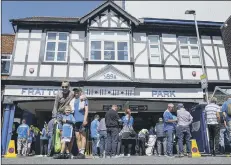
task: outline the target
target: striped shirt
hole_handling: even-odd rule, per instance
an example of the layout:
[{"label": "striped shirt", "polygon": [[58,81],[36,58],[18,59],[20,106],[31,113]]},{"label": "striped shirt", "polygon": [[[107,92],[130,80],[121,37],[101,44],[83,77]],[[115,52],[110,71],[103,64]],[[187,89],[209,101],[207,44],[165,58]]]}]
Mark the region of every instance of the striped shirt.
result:
[{"label": "striped shirt", "polygon": [[211,125],[214,124],[218,124],[217,113],[218,112],[220,112],[220,108],[217,104],[213,103],[208,104],[205,108],[206,117],[207,121],[207,124]]}]

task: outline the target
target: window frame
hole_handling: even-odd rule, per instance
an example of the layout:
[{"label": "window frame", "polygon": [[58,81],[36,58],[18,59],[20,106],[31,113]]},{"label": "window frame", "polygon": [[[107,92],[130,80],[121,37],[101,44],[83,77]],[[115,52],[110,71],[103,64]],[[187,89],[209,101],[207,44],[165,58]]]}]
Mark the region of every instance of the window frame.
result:
[{"label": "window frame", "polygon": [[[89,53],[88,58],[89,56],[89,61],[98,61],[115,62],[130,62],[130,37],[128,40],[120,39],[116,39],[116,37],[121,32],[109,32],[107,31],[104,33],[104,31],[100,31],[99,34],[100,35],[102,36],[105,35],[105,33],[114,33],[112,36],[115,37],[114,41],[113,39],[109,40],[111,39],[89,39]],[[100,42],[101,44],[101,59],[93,59],[92,60],[91,55],[92,47],[91,49],[92,41]],[[118,51],[122,51],[123,50],[118,50],[118,44],[119,42],[123,42],[127,43],[127,49],[128,59],[126,60],[118,60]],[[114,51],[115,53],[115,60],[105,60],[104,57],[105,59],[104,52],[106,51]],[[114,50],[105,50],[105,42],[113,42],[114,44]],[[91,31],[89,34],[90,36],[92,32],[94,33],[95,31]],[[94,49],[95,51],[99,51],[98,49]],[[129,33],[125,33],[128,34],[129,36]]]},{"label": "window frame", "polygon": [[[47,31],[46,34],[45,50],[44,53],[44,62],[51,63],[67,63],[69,50],[70,32],[69,34],[69,32],[53,31]],[[53,52],[55,53],[54,58],[54,60],[52,61],[46,60],[47,47],[47,43],[49,42],[55,42],[55,50],[53,51],[47,51],[49,52]],[[58,52],[66,52],[65,61],[57,61]],[[58,44],[61,43],[66,43],[67,47],[66,45],[66,51],[58,51]],[[67,40],[59,40],[58,35],[60,33],[66,33],[67,35]],[[50,33],[56,33],[56,39],[54,40],[49,39],[48,41],[48,34]]]},{"label": "window frame", "polygon": [[[161,51],[160,36],[158,35],[148,35],[147,40],[148,38],[149,50],[150,64],[162,64],[162,55]],[[157,54],[153,54],[151,52],[151,45],[158,46],[159,52],[158,56]],[[156,43],[152,43],[149,38],[151,37],[157,37],[158,38],[158,42]],[[158,63],[156,62],[152,62],[151,58],[153,57],[152,55],[154,55],[154,58],[155,57],[159,57],[159,59],[160,59]]]},{"label": "window frame", "polygon": [[[9,75],[10,73],[10,71],[12,63],[12,54],[2,54],[1,57],[1,62],[4,61],[9,61],[10,62],[9,71],[8,73],[2,73],[2,69],[1,71],[1,75]],[[10,58],[8,59],[2,59],[3,56],[9,57],[10,55]]]},{"label": "window frame", "polygon": [[[199,50],[199,40],[198,42],[197,37],[191,36],[178,36],[177,40],[178,38],[179,49],[181,61],[181,65],[198,65],[198,66],[202,65],[201,62],[201,58]],[[182,63],[182,57],[188,57],[189,59],[189,64],[186,64]],[[188,53],[188,55],[184,54],[182,54],[181,49],[181,47],[187,47]],[[192,47],[197,47],[198,49],[198,55],[192,54]],[[187,43],[182,43],[180,42],[180,38],[186,38]],[[194,57],[199,58],[199,63],[193,63],[193,58],[196,58]],[[191,38],[196,39],[197,43],[195,44],[190,43],[190,39],[193,39]]]}]

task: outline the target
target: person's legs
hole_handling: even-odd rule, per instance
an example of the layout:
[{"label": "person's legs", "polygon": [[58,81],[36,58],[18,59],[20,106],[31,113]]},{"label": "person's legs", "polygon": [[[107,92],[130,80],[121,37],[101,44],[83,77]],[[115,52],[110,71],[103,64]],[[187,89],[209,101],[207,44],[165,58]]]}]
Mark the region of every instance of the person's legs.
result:
[{"label": "person's legs", "polygon": [[185,137],[186,143],[187,153],[190,154],[191,152],[191,143],[190,138],[191,140],[191,134],[190,129],[188,126],[186,129],[186,133],[185,131],[186,135]]},{"label": "person's legs", "polygon": [[164,137],[162,139],[163,148],[163,152],[166,157],[167,154],[167,139],[168,138]]},{"label": "person's legs", "polygon": [[40,140],[40,155],[43,155],[43,146],[44,148],[43,140]]},{"label": "person's legs", "polygon": [[23,154],[21,152],[22,148],[21,150],[22,146],[22,140],[23,139],[19,138],[17,140],[17,145],[18,155],[19,155]]},{"label": "person's legs", "polygon": [[44,140],[44,155],[46,156],[48,153],[48,140]]},{"label": "person's legs", "polygon": [[126,146],[125,141],[123,138],[121,141],[121,155],[124,155],[125,153],[125,144]]},{"label": "person's legs", "polygon": [[169,156],[172,156],[173,154],[173,130],[167,130],[167,152]]},{"label": "person's legs", "polygon": [[76,141],[77,147],[80,153],[81,147],[81,143],[82,145],[81,140],[81,136],[79,132],[77,132],[75,133],[76,137]]},{"label": "person's legs", "polygon": [[26,156],[27,152],[27,139],[23,139],[22,142],[22,147],[23,145],[22,152],[23,156]]},{"label": "person's legs", "polygon": [[161,151],[161,140],[159,136],[157,139],[157,147],[158,155],[160,156],[162,154]]},{"label": "person's legs", "polygon": [[86,132],[82,132],[80,133],[81,137],[81,153],[84,154],[85,154],[86,140]]},{"label": "person's legs", "polygon": [[112,128],[112,156],[115,156],[116,154],[118,141],[119,129],[117,128]]},{"label": "person's legs", "polygon": [[33,143],[29,142],[27,144],[27,155],[31,154],[30,153],[31,147],[31,144]]},{"label": "person's legs", "polygon": [[213,154],[214,154],[214,142],[213,133],[213,129],[212,125],[208,125],[209,138],[210,148],[210,153]]},{"label": "person's legs", "polygon": [[52,139],[52,134],[50,134],[48,140],[48,155],[51,155],[51,151]]},{"label": "person's legs", "polygon": [[215,124],[217,125],[214,125],[214,134],[215,148],[215,154],[219,154],[220,153],[219,150],[219,137],[220,133],[219,135],[220,131],[220,127],[219,124]]},{"label": "person's legs", "polygon": [[221,149],[221,153],[223,153],[224,155],[225,151],[225,142],[224,144],[225,140],[225,133],[226,129],[224,128],[222,129],[220,129],[220,138],[219,138]]},{"label": "person's legs", "polygon": [[112,129],[108,128],[107,133],[106,146],[107,144],[106,151],[106,156],[111,156],[112,145],[112,141],[111,130]]},{"label": "person's legs", "polygon": [[132,141],[128,141],[130,140],[126,141],[128,142],[128,156],[130,156],[132,151]]},{"label": "person's legs", "polygon": [[178,129],[177,133],[178,137],[178,143],[179,151],[179,155],[183,154],[183,140],[184,136],[183,129],[181,126],[177,126],[179,127],[176,129]]},{"label": "person's legs", "polygon": [[96,138],[92,138],[92,154],[93,156],[97,156],[97,139]]}]

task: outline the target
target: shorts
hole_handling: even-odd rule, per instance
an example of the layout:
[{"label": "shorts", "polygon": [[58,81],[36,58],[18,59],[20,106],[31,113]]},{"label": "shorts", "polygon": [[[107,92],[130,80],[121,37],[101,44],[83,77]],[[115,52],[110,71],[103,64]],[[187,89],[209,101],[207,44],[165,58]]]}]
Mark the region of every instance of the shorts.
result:
[{"label": "shorts", "polygon": [[71,138],[64,137],[61,139],[61,143],[66,142],[70,142],[71,140]]},{"label": "shorts", "polygon": [[76,122],[74,126],[74,131],[77,132],[85,132],[86,130],[86,125],[84,128],[83,124],[82,126],[83,122]]}]

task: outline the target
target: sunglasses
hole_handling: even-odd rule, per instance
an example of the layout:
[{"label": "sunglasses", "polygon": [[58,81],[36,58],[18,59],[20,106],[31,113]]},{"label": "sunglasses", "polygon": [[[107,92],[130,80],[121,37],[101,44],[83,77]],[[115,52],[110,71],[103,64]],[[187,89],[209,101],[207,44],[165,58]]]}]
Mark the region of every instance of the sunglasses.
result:
[{"label": "sunglasses", "polygon": [[62,86],[62,89],[67,89],[69,87],[67,86]]}]

